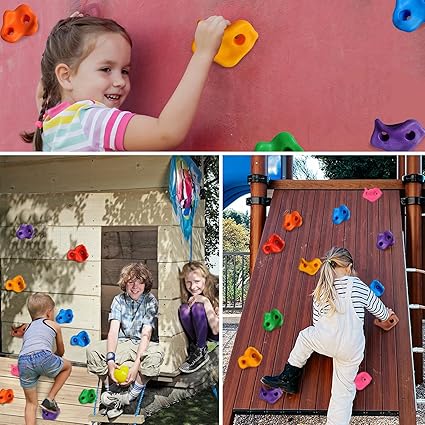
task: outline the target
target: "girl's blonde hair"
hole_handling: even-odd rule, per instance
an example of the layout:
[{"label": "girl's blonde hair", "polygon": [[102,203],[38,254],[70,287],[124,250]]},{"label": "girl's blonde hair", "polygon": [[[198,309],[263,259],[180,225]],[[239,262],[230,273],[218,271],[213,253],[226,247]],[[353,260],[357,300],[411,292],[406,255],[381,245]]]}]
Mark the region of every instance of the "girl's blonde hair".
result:
[{"label": "girl's blonde hair", "polygon": [[353,259],[349,251],[346,248],[334,247],[328,251],[323,259],[318,282],[316,288],[312,294],[314,301],[318,304],[319,308],[328,305],[330,306],[329,314],[336,312],[336,291],[334,285],[335,275],[336,277],[335,268],[338,267],[346,268],[351,265],[351,275],[356,275],[353,263]]},{"label": "girl's blonde hair", "polygon": [[201,274],[201,275],[205,280],[205,288],[202,294],[209,299],[213,307],[214,308],[218,308],[219,303],[218,296],[218,277],[209,272],[208,268],[202,263],[197,261],[193,261],[185,264],[180,272],[179,277],[180,281],[181,299],[182,303],[187,303],[189,299],[192,295],[187,289],[185,283],[185,279],[188,274],[195,271]]},{"label": "girl's blonde hair", "polygon": [[43,293],[37,293],[32,294],[27,301],[27,308],[32,320],[34,320],[45,315],[47,312],[55,307],[55,303],[53,299],[47,294]]},{"label": "girl's blonde hair", "polygon": [[[132,46],[132,42],[130,36],[124,28],[113,20],[102,18],[87,16],[81,17],[71,17],[59,21],[52,30],[47,40],[46,45],[41,62],[41,82],[43,89],[43,100],[38,120],[39,124],[43,122],[46,111],[60,103],[62,97],[59,83],[56,76],[55,71],[57,65],[63,63],[69,66],[73,72],[77,71],[80,64],[94,49],[96,41],[96,36],[107,33],[117,33],[122,35]],[[37,151],[42,151],[42,126],[39,126],[35,132],[29,133],[25,132],[21,134],[21,138],[28,143],[34,143],[34,149]]]},{"label": "girl's blonde hair", "polygon": [[121,290],[125,292],[127,283],[136,279],[140,281],[145,284],[144,292],[145,294],[150,292],[152,288],[153,284],[153,279],[152,275],[150,271],[145,264],[141,263],[132,263],[123,267],[120,273],[120,277],[118,283]]}]

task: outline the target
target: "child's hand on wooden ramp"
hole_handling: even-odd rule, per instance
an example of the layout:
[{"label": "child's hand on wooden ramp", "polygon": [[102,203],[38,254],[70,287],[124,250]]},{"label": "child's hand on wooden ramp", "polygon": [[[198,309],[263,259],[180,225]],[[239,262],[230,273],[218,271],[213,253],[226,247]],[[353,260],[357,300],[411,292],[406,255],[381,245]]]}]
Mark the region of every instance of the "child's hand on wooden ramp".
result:
[{"label": "child's hand on wooden ramp", "polygon": [[199,21],[195,34],[196,53],[208,56],[212,60],[217,53],[222,41],[224,30],[230,25],[230,21],[221,16],[210,16],[208,19]]}]

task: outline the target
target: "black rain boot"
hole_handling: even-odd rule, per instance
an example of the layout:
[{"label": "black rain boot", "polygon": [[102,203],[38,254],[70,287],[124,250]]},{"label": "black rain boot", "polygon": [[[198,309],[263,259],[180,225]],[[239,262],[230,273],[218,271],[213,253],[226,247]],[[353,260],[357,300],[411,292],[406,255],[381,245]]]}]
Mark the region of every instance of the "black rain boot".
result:
[{"label": "black rain boot", "polygon": [[302,369],[291,365],[288,362],[281,374],[274,376],[264,376],[261,378],[261,382],[266,385],[273,388],[282,388],[286,393],[295,394],[299,392],[299,388],[300,380],[302,373]]}]

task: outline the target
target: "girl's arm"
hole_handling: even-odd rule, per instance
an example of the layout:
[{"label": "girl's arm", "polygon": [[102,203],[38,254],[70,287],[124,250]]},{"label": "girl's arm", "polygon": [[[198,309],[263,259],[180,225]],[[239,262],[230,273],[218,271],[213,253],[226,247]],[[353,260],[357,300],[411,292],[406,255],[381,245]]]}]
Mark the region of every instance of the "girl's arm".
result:
[{"label": "girl's arm", "polygon": [[210,301],[208,298],[202,295],[196,295],[189,298],[188,302],[189,308],[196,302],[202,303],[204,306],[207,318],[208,324],[212,331],[215,336],[219,333],[219,318]]},{"label": "girl's arm", "polygon": [[139,115],[134,116],[128,124],[124,138],[124,146],[126,150],[171,150],[178,146],[185,138],[191,125],[198,106],[201,94],[204,86],[214,57],[219,49],[224,31],[230,22],[219,16],[213,16],[199,23],[195,35],[196,49],[179,84],[158,118]]}]

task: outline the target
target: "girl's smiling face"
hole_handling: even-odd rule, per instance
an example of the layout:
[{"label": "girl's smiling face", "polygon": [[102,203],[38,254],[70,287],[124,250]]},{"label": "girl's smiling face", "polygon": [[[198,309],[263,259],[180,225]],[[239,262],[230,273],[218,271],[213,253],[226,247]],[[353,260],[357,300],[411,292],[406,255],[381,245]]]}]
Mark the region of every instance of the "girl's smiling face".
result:
[{"label": "girl's smiling face", "polygon": [[76,72],[71,69],[68,81],[69,85],[62,85],[63,89],[62,101],[68,101],[72,103],[84,100],[92,100],[97,101],[111,108],[119,108],[128,96],[131,87],[129,73],[130,73],[131,47],[129,43],[121,34],[115,33],[105,33],[97,36],[93,50],[89,54],[80,64]]},{"label": "girl's smiling face", "polygon": [[188,273],[185,277],[185,285],[188,292],[193,295],[202,295],[205,288],[205,279],[199,271],[195,270]]}]

